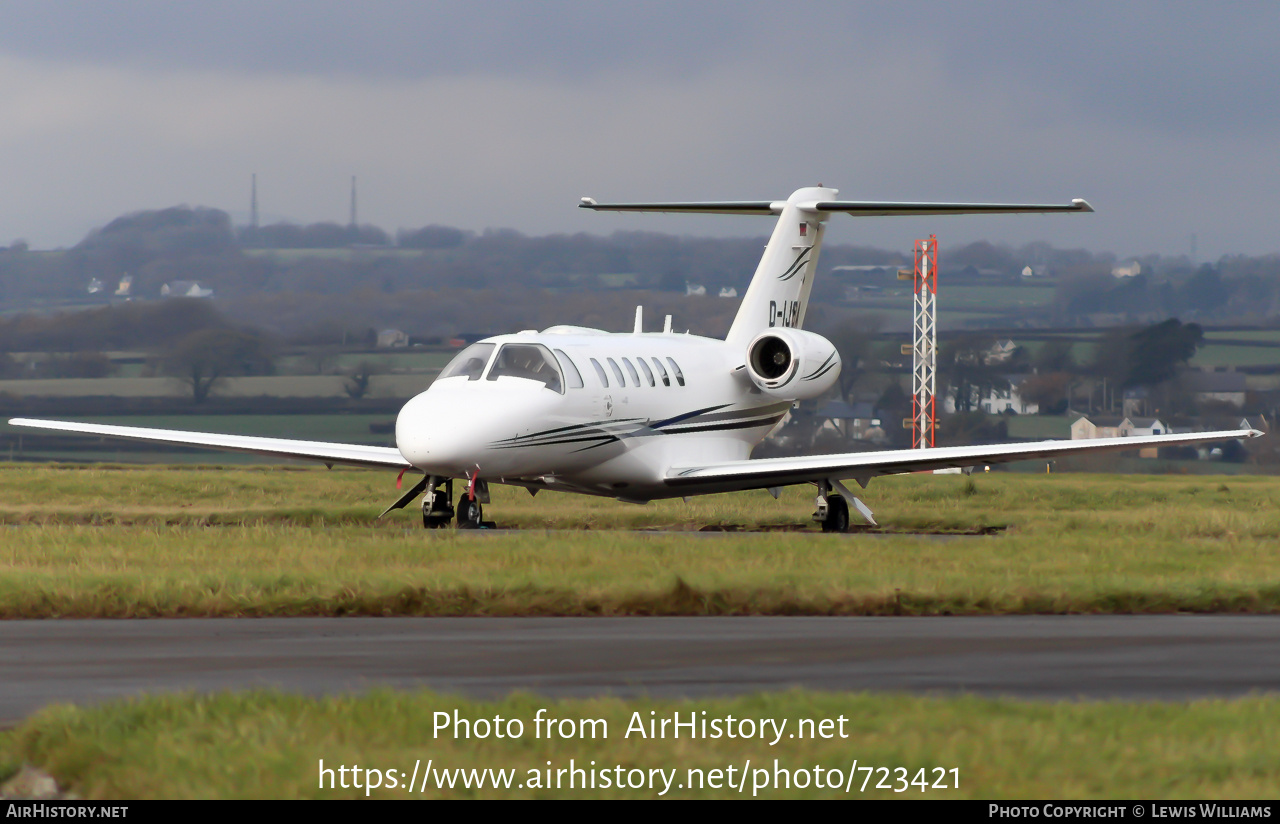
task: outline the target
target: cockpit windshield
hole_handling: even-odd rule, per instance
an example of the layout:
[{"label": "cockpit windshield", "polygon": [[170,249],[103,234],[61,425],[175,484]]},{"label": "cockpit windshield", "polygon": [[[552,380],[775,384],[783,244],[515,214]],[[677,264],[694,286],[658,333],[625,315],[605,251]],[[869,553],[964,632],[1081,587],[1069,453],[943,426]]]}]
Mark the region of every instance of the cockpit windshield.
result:
[{"label": "cockpit windshield", "polygon": [[563,384],[558,366],[550,352],[546,347],[536,344],[526,344],[508,343],[501,347],[487,376],[487,380],[496,380],[502,376],[521,378],[540,382],[553,391],[563,394]]},{"label": "cockpit windshield", "polygon": [[475,343],[460,352],[445,368],[440,374],[439,379],[464,376],[471,381],[479,380],[496,347],[494,343]]}]

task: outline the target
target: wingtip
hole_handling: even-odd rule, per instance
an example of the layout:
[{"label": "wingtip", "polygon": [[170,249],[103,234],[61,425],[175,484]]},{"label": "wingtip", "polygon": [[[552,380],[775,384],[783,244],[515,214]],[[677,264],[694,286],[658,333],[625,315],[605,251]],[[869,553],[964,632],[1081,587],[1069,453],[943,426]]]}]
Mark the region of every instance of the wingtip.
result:
[{"label": "wingtip", "polygon": [[1071,201],[1073,206],[1077,207],[1079,211],[1091,213],[1095,211],[1093,207],[1084,199],[1076,198]]},{"label": "wingtip", "polygon": [[1254,438],[1261,437],[1265,434],[1263,431],[1256,429],[1250,429],[1248,435],[1249,438]]},{"label": "wingtip", "polygon": [[588,197],[582,197],[579,204],[579,208],[591,209],[598,205],[598,203],[594,198]]}]

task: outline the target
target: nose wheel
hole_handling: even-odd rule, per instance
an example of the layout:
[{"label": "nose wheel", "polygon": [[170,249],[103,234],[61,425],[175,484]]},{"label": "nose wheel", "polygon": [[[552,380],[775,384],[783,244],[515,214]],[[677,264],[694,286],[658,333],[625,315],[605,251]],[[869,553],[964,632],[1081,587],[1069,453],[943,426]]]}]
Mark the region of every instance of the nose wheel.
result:
[{"label": "nose wheel", "polygon": [[458,529],[476,529],[481,528],[483,519],[482,507],[478,496],[474,498],[464,494],[458,502],[456,515]]}]

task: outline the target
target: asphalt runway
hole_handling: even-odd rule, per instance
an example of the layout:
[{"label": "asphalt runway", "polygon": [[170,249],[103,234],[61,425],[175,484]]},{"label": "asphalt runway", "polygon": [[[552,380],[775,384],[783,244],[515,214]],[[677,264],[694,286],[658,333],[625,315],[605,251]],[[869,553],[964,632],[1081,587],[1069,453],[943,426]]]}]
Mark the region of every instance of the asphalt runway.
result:
[{"label": "asphalt runway", "polygon": [[202,691],[270,687],[311,694],[337,693],[383,685],[492,697],[520,690],[559,697],[601,695],[706,696],[803,687],[821,690],[873,690],[1004,695],[1033,699],[1115,698],[1179,700],[1280,690],[1280,616],[1037,616],[946,618],[429,618],[54,620],[0,622],[0,721],[11,723],[51,702],[89,702],[149,692],[191,689]]}]

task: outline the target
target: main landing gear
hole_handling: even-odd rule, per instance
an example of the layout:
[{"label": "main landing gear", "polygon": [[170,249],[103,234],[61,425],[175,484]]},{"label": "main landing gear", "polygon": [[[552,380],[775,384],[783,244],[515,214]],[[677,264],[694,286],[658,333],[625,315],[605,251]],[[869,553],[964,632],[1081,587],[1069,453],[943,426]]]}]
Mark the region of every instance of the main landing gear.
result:
[{"label": "main landing gear", "polygon": [[447,526],[454,516],[454,509],[452,505],[452,479],[444,479],[443,491],[440,487],[440,478],[432,475],[428,480],[427,488],[422,500],[422,515],[424,528],[432,529],[441,528]]},{"label": "main landing gear", "polygon": [[813,516],[814,521],[820,523],[823,533],[843,533],[848,531],[850,523],[850,514],[849,505],[851,501],[861,515],[873,526],[878,526],[871,511],[863,502],[851,493],[840,481],[833,479],[825,479],[816,483],[820,491],[815,501],[816,510]]}]

